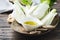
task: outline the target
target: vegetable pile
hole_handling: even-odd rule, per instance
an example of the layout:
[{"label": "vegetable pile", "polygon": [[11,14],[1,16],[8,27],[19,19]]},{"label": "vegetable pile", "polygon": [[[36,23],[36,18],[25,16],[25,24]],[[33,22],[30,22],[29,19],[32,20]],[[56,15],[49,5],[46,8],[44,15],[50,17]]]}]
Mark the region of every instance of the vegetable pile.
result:
[{"label": "vegetable pile", "polygon": [[53,20],[57,14],[56,9],[52,9],[51,11],[51,6],[53,5],[56,0],[38,0],[38,2],[35,0],[15,0],[14,3],[14,10],[12,14],[12,15],[18,23],[22,24],[26,31],[30,31],[38,28],[39,27],[43,26],[44,25],[51,25],[51,24]]}]

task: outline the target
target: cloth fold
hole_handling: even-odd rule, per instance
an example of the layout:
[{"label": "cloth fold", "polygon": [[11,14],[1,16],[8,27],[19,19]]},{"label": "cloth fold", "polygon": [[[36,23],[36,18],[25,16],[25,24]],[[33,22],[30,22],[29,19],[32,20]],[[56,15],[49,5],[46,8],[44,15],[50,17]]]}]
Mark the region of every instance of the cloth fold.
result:
[{"label": "cloth fold", "polygon": [[8,11],[13,10],[13,4],[8,1],[10,0],[0,0],[0,13],[2,13]]}]

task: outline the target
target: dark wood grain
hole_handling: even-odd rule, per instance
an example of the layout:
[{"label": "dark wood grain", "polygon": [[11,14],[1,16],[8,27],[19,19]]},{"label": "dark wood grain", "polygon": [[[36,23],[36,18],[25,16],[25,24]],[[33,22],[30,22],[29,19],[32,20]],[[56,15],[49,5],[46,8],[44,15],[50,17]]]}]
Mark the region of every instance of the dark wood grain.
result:
[{"label": "dark wood grain", "polygon": [[60,40],[60,24],[59,26],[60,22],[57,26],[56,29],[55,29],[48,33],[44,35],[32,36],[33,35],[30,36],[21,34],[16,32],[11,29],[9,23],[8,25],[6,18],[7,20],[8,15],[6,14],[0,14],[0,40]]},{"label": "dark wood grain", "polygon": [[8,14],[0,14],[0,40],[60,40],[60,24],[59,26],[60,22],[59,23],[55,29],[48,33],[44,35],[32,36],[30,36],[26,35],[28,36],[24,35],[23,35],[14,31],[11,29],[9,23],[8,25],[6,18],[7,20]]},{"label": "dark wood grain", "polygon": [[[32,36],[24,35],[21,34],[16,32],[11,29],[9,23],[8,25],[6,18],[7,20],[8,14],[0,14],[0,40],[60,40],[60,21],[58,24],[56,28],[50,32],[45,34],[45,35]],[[58,13],[59,13],[60,16],[60,4],[58,0],[58,3],[53,6],[53,8],[56,8]]]}]

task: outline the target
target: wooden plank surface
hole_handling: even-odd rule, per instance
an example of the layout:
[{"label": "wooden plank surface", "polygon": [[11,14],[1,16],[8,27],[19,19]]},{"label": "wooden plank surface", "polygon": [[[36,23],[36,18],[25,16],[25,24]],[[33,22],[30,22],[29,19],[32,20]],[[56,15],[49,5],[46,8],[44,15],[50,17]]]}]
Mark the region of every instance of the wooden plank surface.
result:
[{"label": "wooden plank surface", "polygon": [[8,25],[6,18],[7,20],[8,15],[6,14],[0,14],[0,40],[60,40],[60,24],[59,26],[60,23],[58,24],[56,29],[46,34],[41,36],[42,35],[38,36],[25,36],[16,32],[15,32],[11,29],[9,23]]},{"label": "wooden plank surface", "polygon": [[59,26],[60,22],[58,25],[56,29],[44,35],[40,36],[41,35],[37,36],[29,36],[23,35],[13,31],[10,27],[9,23],[8,25],[6,18],[7,20],[8,15],[6,14],[0,14],[0,40],[60,40],[60,24]]},{"label": "wooden plank surface", "polygon": [[[44,35],[32,36],[28,36],[20,34],[16,32],[11,29],[9,23],[8,25],[6,18],[7,20],[8,14],[0,14],[0,40],[60,40],[60,21],[59,23],[55,29],[48,33]],[[58,1],[58,5],[54,5],[53,8],[56,8],[58,13],[59,13],[60,13],[60,3]],[[60,14],[59,14],[59,15],[60,15]]]}]

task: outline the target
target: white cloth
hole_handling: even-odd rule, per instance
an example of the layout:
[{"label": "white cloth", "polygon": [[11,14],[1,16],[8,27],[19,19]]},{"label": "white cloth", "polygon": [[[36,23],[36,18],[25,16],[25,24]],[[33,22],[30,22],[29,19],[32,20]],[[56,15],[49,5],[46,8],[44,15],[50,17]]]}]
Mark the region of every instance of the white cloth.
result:
[{"label": "white cloth", "polygon": [[13,9],[13,7],[12,3],[9,2],[9,0],[0,0],[0,13],[11,10]]}]

